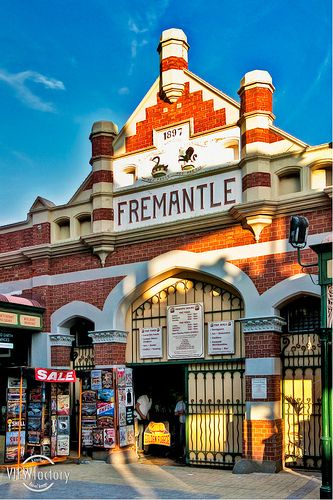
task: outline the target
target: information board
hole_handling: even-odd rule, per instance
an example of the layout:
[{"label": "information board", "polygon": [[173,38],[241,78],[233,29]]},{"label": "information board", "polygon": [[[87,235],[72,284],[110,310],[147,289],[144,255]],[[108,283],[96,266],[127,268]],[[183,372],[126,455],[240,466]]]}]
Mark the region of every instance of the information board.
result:
[{"label": "information board", "polygon": [[152,327],[148,328],[140,328],[140,359],[151,358],[162,358],[163,354],[162,353],[162,327]]},{"label": "information board", "polygon": [[204,324],[203,303],[196,303],[194,304],[187,304],[168,306],[167,311],[168,350],[168,359],[177,359],[200,358],[204,357],[204,344],[203,340]]},{"label": "information board", "polygon": [[208,353],[212,355],[223,354],[235,354],[234,343],[234,320],[226,320],[228,321],[210,322],[208,324]]}]

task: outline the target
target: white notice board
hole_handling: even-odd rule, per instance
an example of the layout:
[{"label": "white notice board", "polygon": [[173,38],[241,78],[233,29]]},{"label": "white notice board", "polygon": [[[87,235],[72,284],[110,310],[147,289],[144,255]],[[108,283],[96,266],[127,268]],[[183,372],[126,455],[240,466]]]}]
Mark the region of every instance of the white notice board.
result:
[{"label": "white notice board", "polygon": [[234,341],[234,320],[226,320],[228,321],[208,322],[208,353],[212,355],[223,354],[235,354]]},{"label": "white notice board", "polygon": [[251,384],[252,386],[252,399],[267,399],[267,379],[265,378],[252,378]]},{"label": "white notice board", "polygon": [[139,334],[140,332],[140,359],[151,358],[163,358],[162,351],[162,327],[150,327],[148,328],[141,328]]},{"label": "white notice board", "polygon": [[204,357],[204,344],[203,340],[204,324],[204,311],[202,302],[193,304],[187,304],[168,306],[167,311],[168,352],[168,359],[177,359],[200,358]]}]

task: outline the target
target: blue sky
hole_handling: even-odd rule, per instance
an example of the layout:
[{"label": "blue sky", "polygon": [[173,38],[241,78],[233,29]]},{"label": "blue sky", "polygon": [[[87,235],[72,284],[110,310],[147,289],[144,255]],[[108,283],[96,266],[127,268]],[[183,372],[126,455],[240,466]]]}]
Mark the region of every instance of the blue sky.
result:
[{"label": "blue sky", "polygon": [[111,120],[122,126],[158,75],[159,62],[156,50],[162,29],[173,27],[184,29],[190,45],[189,70],[236,99],[240,80],[246,71],[263,68],[271,73],[276,90],[274,97],[275,124],[311,145],[331,141],[331,2],[327,0],[190,0],[119,0],[115,2],[108,0],[1,0],[0,63],[0,224],[6,224],[24,219],[35,198],[40,195],[58,204],[66,203],[90,171],[90,143],[88,139],[92,123],[98,120]]}]

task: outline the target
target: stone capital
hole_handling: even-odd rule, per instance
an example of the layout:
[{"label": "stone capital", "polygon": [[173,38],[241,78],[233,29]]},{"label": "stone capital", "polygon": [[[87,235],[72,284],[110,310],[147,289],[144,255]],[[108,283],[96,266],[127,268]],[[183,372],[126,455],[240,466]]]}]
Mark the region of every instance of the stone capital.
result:
[{"label": "stone capital", "polygon": [[93,331],[89,332],[89,337],[93,338],[92,339],[93,344],[104,343],[109,343],[107,344],[119,343],[126,344],[127,342],[127,337],[128,333],[127,331],[111,330],[104,330],[102,331]]},{"label": "stone capital", "polygon": [[60,346],[71,347],[74,339],[75,337],[71,335],[65,334],[51,334],[50,337],[50,345],[53,346]]},{"label": "stone capital", "polygon": [[242,329],[243,333],[258,333],[275,332],[282,333],[282,328],[286,323],[284,319],[278,316],[270,316],[268,317],[248,318],[244,318],[240,319],[242,325]]}]

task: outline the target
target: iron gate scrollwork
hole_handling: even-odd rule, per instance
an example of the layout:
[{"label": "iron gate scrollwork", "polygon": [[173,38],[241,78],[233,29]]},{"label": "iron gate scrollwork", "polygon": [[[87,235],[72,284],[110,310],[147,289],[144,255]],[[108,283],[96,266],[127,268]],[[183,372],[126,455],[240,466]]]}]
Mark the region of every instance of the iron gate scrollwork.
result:
[{"label": "iron gate scrollwork", "polygon": [[244,360],[235,361],[231,360],[225,362],[196,364],[188,365],[188,406],[187,429],[187,462],[193,465],[205,465],[228,468],[232,468],[236,461],[242,457],[242,442],[243,422],[245,415],[244,392]]},{"label": "iron gate scrollwork", "polygon": [[285,466],[294,468],[321,469],[321,357],[319,337],[317,333],[319,325],[319,304],[313,299],[304,298],[291,304],[286,310],[284,315],[287,321],[286,333],[281,336],[281,353],[283,376],[283,411],[285,426]]}]

